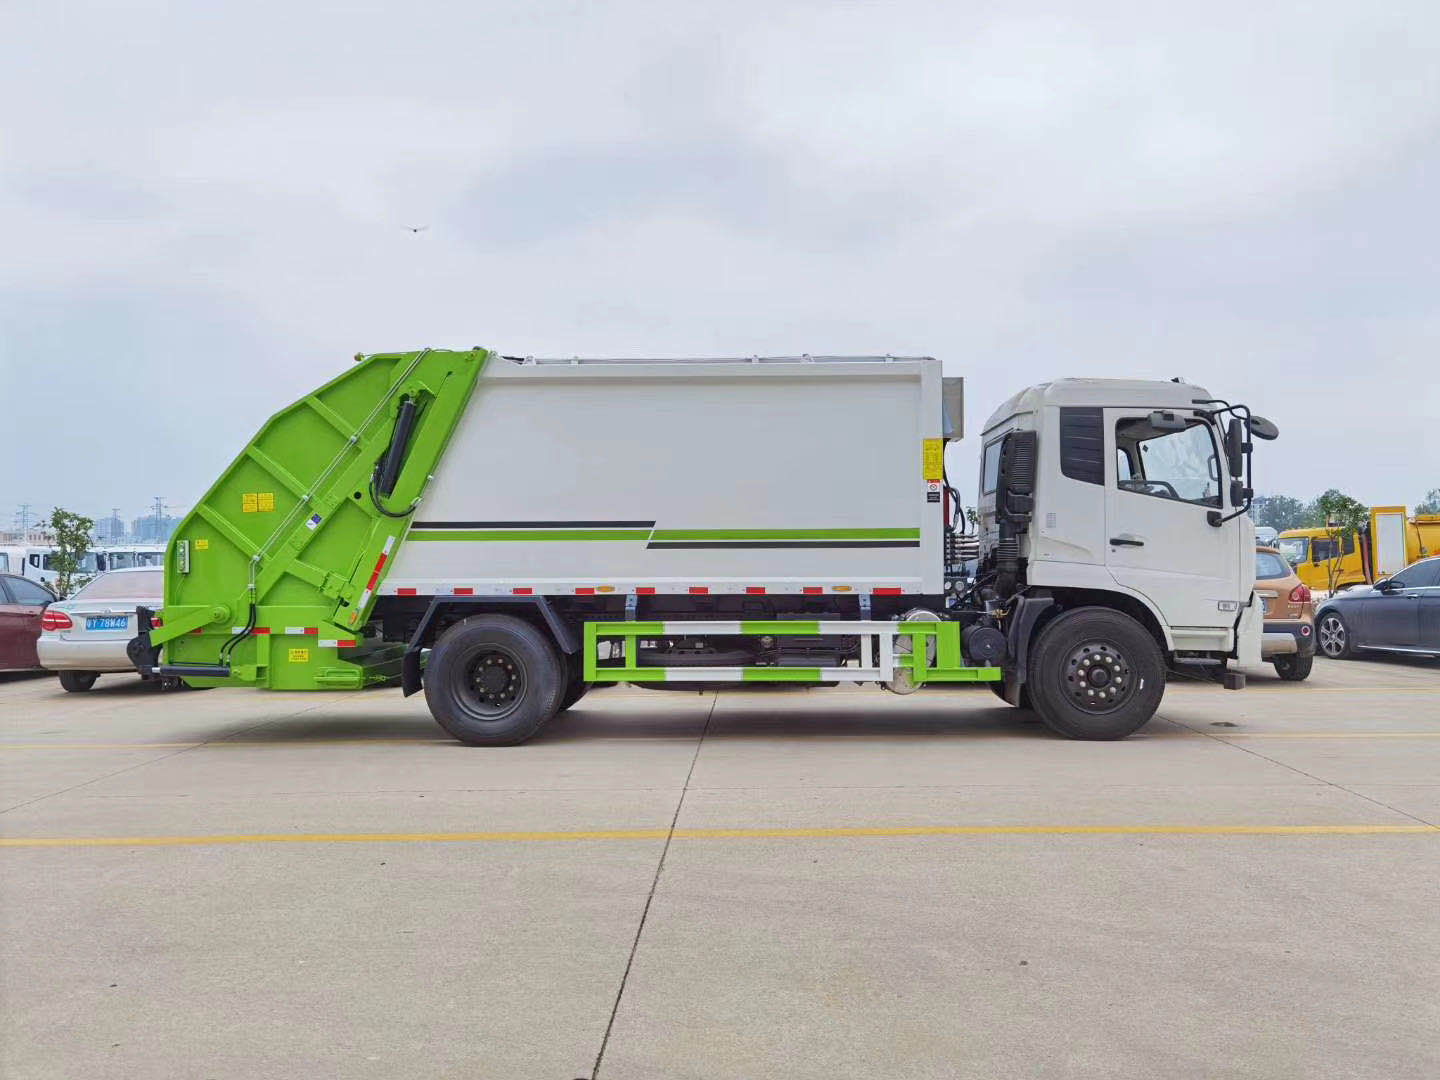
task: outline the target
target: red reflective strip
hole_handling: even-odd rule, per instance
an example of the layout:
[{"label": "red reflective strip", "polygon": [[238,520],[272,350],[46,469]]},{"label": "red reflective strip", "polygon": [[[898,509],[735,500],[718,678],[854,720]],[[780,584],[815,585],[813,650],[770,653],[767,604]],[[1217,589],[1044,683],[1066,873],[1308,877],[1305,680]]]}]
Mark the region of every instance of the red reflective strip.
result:
[{"label": "red reflective strip", "polygon": [[751,595],[762,595],[766,594],[766,587],[754,586],[749,586],[745,588],[745,593]]},{"label": "red reflective strip", "polygon": [[902,595],[902,589],[897,587],[878,587],[873,590],[873,595],[892,596]]},{"label": "red reflective strip", "polygon": [[517,595],[529,595],[533,594],[533,589],[528,587],[517,587],[512,589],[512,594]]},{"label": "red reflective strip", "polygon": [[304,627],[301,634],[308,635],[318,635],[318,628],[314,627]]},{"label": "red reflective strip", "polygon": [[268,635],[271,633],[271,629],[267,627],[257,627],[252,630],[252,635]]},{"label": "red reflective strip", "polygon": [[700,595],[704,595],[709,593],[708,587],[700,586],[691,586],[688,590],[689,594]]},{"label": "red reflective strip", "polygon": [[356,647],[357,643],[355,639],[343,639],[338,641],[337,642],[337,647],[345,648]]},{"label": "red reflective strip", "polygon": [[452,590],[453,595],[460,596],[470,596],[474,594],[474,589],[470,587],[457,587]]},{"label": "red reflective strip", "polygon": [[413,596],[417,595],[417,590],[414,588],[397,588],[396,593],[397,596]]},{"label": "red reflective strip", "polygon": [[822,595],[824,591],[822,587],[808,586],[803,588],[803,593],[807,595]]},{"label": "red reflective strip", "polygon": [[367,589],[373,589],[375,586],[387,561],[388,556],[383,552],[378,559],[371,577],[367,585]]},{"label": "red reflective strip", "polygon": [[204,633],[204,627],[194,629],[191,634],[199,635]]},{"label": "red reflective strip", "polygon": [[592,587],[578,587],[574,590],[576,595],[594,595],[596,590]]},{"label": "red reflective strip", "polygon": [[636,587],[635,591],[637,595],[654,595],[656,591],[654,587]]}]

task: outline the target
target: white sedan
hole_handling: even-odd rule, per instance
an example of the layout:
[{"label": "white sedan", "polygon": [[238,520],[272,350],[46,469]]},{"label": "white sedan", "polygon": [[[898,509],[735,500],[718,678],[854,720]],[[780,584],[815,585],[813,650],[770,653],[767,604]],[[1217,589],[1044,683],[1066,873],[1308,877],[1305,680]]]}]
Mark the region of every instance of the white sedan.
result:
[{"label": "white sedan", "polygon": [[41,618],[41,633],[36,645],[40,666],[57,672],[63,689],[73,692],[89,690],[101,673],[136,671],[127,654],[127,645],[136,632],[136,607],[161,608],[163,600],[164,570],[153,566],[109,571],[93,579],[69,599],[49,604]]}]

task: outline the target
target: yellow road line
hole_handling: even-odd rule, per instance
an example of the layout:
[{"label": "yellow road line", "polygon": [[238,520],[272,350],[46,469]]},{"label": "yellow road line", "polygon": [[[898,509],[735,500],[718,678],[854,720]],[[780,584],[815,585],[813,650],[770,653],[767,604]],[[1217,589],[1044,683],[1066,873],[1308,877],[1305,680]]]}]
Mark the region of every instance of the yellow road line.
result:
[{"label": "yellow road line", "polygon": [[[1257,836],[1416,834],[1440,834],[1440,826],[1417,824],[1304,825],[1013,825],[778,828],[681,828],[673,831],[674,839],[699,840],[730,839],[792,839],[1104,835]],[[629,840],[660,840],[671,834],[665,828],[573,831],[387,833],[277,833],[174,836],[10,837],[0,838],[0,847],[117,847],[357,843],[507,843]]]},{"label": "yellow road line", "polygon": [[105,743],[0,743],[0,750],[135,750],[189,748],[264,747],[299,747],[372,744],[379,745],[455,745],[454,740],[444,736],[438,736],[431,738],[410,737],[338,738],[259,740],[222,739],[202,742]]},{"label": "yellow road line", "polygon": [[1440,738],[1440,731],[1391,731],[1369,732],[1239,732],[1223,730],[1208,732],[1195,729],[1202,734],[1212,734],[1221,738],[1288,738],[1311,739],[1355,739],[1378,738]]},{"label": "yellow road line", "polygon": [[[1282,688],[1276,684],[1273,690],[1261,688],[1257,686],[1248,689],[1261,693],[1277,693],[1290,697],[1330,693],[1419,693],[1434,694],[1434,687],[1426,686],[1405,687],[1401,686],[1381,687],[1313,687],[1297,688],[1292,685]],[[1201,690],[1209,692],[1219,689],[1218,685],[1202,686],[1193,685],[1171,684],[1166,687],[1166,694],[1176,691],[1192,691]]]}]

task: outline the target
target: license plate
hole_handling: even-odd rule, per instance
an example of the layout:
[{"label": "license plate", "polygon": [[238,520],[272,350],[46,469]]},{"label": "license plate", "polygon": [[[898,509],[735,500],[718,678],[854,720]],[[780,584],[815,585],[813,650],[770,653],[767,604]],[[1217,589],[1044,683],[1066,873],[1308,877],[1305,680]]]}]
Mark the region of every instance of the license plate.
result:
[{"label": "license plate", "polygon": [[127,629],[129,616],[86,617],[86,631],[120,630]]}]

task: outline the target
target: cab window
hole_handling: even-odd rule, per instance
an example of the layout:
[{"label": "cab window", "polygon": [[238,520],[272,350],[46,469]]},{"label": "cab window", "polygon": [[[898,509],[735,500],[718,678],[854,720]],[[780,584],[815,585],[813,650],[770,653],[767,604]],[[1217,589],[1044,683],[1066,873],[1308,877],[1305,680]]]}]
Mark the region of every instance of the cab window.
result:
[{"label": "cab window", "polygon": [[1198,420],[1188,422],[1184,430],[1164,430],[1153,427],[1147,417],[1120,419],[1116,426],[1116,450],[1128,464],[1118,468],[1118,485],[1121,491],[1220,508],[1220,471],[1218,454],[1208,425]]},{"label": "cab window", "polygon": [[994,493],[998,484],[998,476],[1001,448],[1003,437],[992,442],[985,447],[984,451],[982,475],[982,494],[990,494]]},{"label": "cab window", "polygon": [[1288,562],[1294,565],[1306,560],[1308,552],[1308,540],[1304,537],[1281,537],[1276,544]]}]

